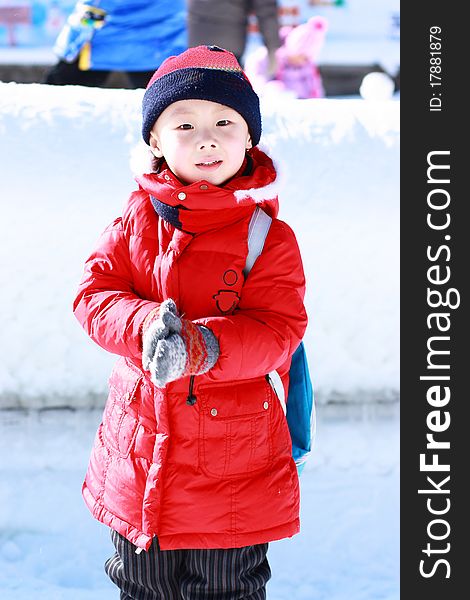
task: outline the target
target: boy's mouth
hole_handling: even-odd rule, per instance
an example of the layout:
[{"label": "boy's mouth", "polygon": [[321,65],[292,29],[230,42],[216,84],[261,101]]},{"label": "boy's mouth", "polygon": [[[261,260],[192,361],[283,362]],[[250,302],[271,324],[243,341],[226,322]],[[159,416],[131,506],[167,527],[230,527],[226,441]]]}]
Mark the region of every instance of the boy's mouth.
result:
[{"label": "boy's mouth", "polygon": [[199,163],[195,163],[198,168],[209,169],[218,167],[222,162],[222,160],[210,160],[208,161],[204,161]]}]

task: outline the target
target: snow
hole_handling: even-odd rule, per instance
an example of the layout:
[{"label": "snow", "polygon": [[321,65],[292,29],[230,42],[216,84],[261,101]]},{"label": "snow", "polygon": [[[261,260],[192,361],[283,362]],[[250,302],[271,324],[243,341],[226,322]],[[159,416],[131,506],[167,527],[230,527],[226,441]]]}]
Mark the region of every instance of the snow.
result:
[{"label": "snow", "polygon": [[[399,556],[399,513],[398,416],[381,417],[374,408],[335,416],[324,407],[320,414],[316,448],[301,477],[302,531],[294,538],[272,543],[268,555],[273,573],[268,589],[268,600],[398,600]],[[0,437],[2,448],[0,465],[0,597],[5,600],[115,600],[118,596],[117,588],[104,575],[103,563],[113,552],[108,528],[93,520],[81,499],[80,490],[100,411],[49,411],[0,411]]]},{"label": "snow", "polygon": [[[4,292],[0,297],[0,314],[4,316],[0,330],[0,407],[101,406],[113,357],[94,345],[75,322],[71,308],[84,263],[102,229],[117,216],[135,184],[130,173],[129,158],[139,140],[141,90],[113,90],[0,83],[0,163],[2,167],[2,220],[4,225],[0,259]],[[284,187],[281,193],[281,216],[294,228],[301,248],[308,285],[306,303],[310,319],[306,344],[319,403],[334,400],[360,401],[397,399],[399,386],[399,194],[399,101],[305,100],[263,98],[264,125],[262,142],[276,160]]]}]

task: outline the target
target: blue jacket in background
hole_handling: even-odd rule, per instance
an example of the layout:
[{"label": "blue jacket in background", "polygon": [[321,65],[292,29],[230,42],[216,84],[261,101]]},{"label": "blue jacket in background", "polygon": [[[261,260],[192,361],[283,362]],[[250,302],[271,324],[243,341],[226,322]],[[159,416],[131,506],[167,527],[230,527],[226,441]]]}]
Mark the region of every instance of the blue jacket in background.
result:
[{"label": "blue jacket in background", "polygon": [[168,56],[179,54],[187,48],[185,0],[90,0],[79,3],[107,11],[104,26],[95,30],[90,41],[90,51],[87,61],[86,69],[95,70],[148,71],[156,70]]}]

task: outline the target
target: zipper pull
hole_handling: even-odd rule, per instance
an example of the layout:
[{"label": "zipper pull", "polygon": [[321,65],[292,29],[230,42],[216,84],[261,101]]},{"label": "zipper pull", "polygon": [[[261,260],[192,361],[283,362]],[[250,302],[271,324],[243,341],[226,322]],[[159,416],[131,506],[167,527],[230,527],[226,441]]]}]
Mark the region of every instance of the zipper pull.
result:
[{"label": "zipper pull", "polygon": [[187,405],[192,406],[196,403],[197,399],[195,395],[193,393],[194,375],[191,375],[190,378],[189,388],[189,392],[187,397],[186,402]]}]

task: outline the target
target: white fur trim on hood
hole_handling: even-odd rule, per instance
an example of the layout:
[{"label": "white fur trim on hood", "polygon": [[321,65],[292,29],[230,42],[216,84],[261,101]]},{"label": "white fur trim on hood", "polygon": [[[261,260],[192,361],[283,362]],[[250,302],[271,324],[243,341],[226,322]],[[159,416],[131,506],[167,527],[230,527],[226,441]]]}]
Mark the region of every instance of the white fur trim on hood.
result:
[{"label": "white fur trim on hood", "polygon": [[247,189],[235,191],[234,195],[238,202],[240,202],[247,198],[251,198],[258,204],[274,199],[279,196],[286,183],[286,178],[283,174],[283,171],[278,161],[274,159],[269,150],[266,146],[259,144],[258,147],[261,151],[271,158],[276,172],[276,177],[274,181],[264,187]]},{"label": "white fur trim on hood", "polygon": [[142,139],[131,149],[129,164],[132,172],[134,176],[149,174],[155,172],[153,168],[153,160],[154,156],[151,151],[150,146],[146,144]]}]

